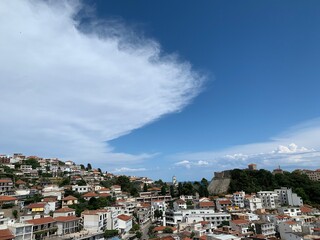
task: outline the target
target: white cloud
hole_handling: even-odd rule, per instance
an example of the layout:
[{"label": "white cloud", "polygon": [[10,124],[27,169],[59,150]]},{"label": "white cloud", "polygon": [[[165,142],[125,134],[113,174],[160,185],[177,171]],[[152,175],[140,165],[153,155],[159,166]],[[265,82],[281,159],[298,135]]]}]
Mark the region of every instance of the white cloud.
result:
[{"label": "white cloud", "polygon": [[117,168],[112,171],[112,172],[117,173],[123,173],[136,172],[140,172],[148,170],[145,168],[131,168],[123,167],[121,168]]},{"label": "white cloud", "polygon": [[[0,107],[2,114],[0,121],[0,151],[7,153],[20,152],[48,157],[56,157],[69,158],[79,162],[122,163],[128,161],[140,161],[150,158],[150,154],[133,155],[121,153],[114,153],[112,148],[105,143],[153,121],[166,114],[179,111],[199,93],[204,78],[194,71],[189,63],[179,61],[174,55],[163,55],[158,42],[133,36],[131,30],[116,23],[89,25],[90,32],[85,33],[79,29],[79,23],[73,18],[84,6],[78,2],[64,1],[27,1],[11,0],[0,2]],[[129,34],[123,34],[126,30]]]},{"label": "white cloud", "polygon": [[195,167],[196,166],[200,167],[209,165],[209,162],[201,160],[197,161],[192,161],[184,160],[182,161],[177,162],[173,165],[177,166],[181,166],[189,169],[193,166]]},{"label": "white cloud", "polygon": [[273,169],[280,165],[282,169],[291,170],[299,168],[306,168],[313,169],[318,168],[319,164],[320,154],[320,141],[318,136],[320,135],[320,119],[317,118],[294,127],[283,133],[265,142],[240,145],[218,151],[214,151],[187,153],[181,153],[170,157],[177,161],[183,159],[191,166],[196,164],[199,160],[206,161],[213,171],[218,171],[236,168],[246,168],[249,163],[257,163],[259,168]]}]

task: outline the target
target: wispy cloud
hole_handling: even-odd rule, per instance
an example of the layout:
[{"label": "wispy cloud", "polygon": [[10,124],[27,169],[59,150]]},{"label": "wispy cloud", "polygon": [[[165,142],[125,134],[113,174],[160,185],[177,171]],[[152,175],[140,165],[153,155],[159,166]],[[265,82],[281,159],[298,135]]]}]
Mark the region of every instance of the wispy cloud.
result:
[{"label": "wispy cloud", "polygon": [[120,168],[117,168],[112,171],[112,172],[117,173],[127,173],[136,172],[140,172],[147,171],[147,169],[145,168],[131,168],[124,167]]},{"label": "wispy cloud", "polygon": [[122,153],[114,153],[112,148],[105,143],[158,119],[163,115],[181,110],[186,105],[199,93],[204,77],[193,70],[188,62],[179,61],[177,56],[164,54],[156,41],[137,37],[131,30],[117,22],[90,22],[84,27],[79,22],[79,11],[87,7],[78,2],[64,1],[27,1],[11,0],[9,1],[0,1],[0,106],[2,114],[0,121],[0,151],[7,153],[16,151],[50,157],[54,156],[81,161],[107,162],[116,164],[131,161],[140,161],[150,158],[150,154],[133,155]]},{"label": "wispy cloud", "polygon": [[318,136],[320,136],[320,119],[314,119],[293,127],[287,131],[265,142],[240,145],[217,151],[212,151],[188,153],[182,153],[171,156],[176,162],[172,165],[175,167],[185,167],[190,169],[193,166],[197,166],[198,161],[203,161],[208,164],[204,165],[206,169],[210,168],[214,171],[236,168],[246,168],[249,163],[257,163],[259,168],[273,169],[280,165],[283,169],[292,170],[298,168],[318,168],[320,155],[320,141]]}]

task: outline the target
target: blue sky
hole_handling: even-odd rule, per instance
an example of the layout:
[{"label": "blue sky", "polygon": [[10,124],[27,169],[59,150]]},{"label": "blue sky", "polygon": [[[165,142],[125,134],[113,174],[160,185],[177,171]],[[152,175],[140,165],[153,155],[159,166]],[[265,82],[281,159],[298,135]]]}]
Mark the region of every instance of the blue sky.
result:
[{"label": "blue sky", "polygon": [[0,32],[0,50],[4,53],[0,58],[0,86],[4,94],[0,98],[0,107],[5,110],[8,118],[0,120],[0,131],[4,134],[0,144],[0,151],[4,153],[23,152],[27,154],[68,159],[83,163],[91,162],[98,167],[118,174],[141,175],[168,180],[175,174],[179,180],[198,180],[204,177],[211,179],[213,172],[233,168],[245,168],[248,163],[255,162],[260,167],[272,170],[280,164],[283,169],[307,168],[314,169],[318,167],[320,143],[319,96],[320,29],[319,1],[202,1],[196,3],[192,1],[98,1],[88,0],[83,2],[64,2],[58,3],[38,1],[28,2],[8,1],[0,3]]}]

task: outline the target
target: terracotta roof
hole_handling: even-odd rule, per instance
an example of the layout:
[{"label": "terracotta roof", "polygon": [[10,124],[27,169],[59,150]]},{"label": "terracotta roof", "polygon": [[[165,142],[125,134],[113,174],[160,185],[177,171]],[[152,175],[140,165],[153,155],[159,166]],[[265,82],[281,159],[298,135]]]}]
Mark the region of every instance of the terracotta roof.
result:
[{"label": "terracotta roof", "polygon": [[40,203],[33,203],[25,207],[28,209],[35,208],[45,208],[43,207],[47,204],[43,202],[38,202]]},{"label": "terracotta roof", "polygon": [[45,198],[41,201],[46,202],[56,202],[57,200],[57,198],[55,197],[49,197]]},{"label": "terracotta roof", "polygon": [[16,201],[18,199],[16,197],[8,196],[3,196],[5,195],[2,196],[1,194],[0,198],[0,202],[12,201]]},{"label": "terracotta roof", "polygon": [[285,223],[289,224],[290,225],[296,225],[298,223],[294,221],[286,221]]},{"label": "terracotta roof", "polygon": [[112,196],[108,193],[100,193],[99,196],[102,197],[107,197]]},{"label": "terracotta roof", "polygon": [[218,200],[219,204],[232,204],[230,200],[219,200],[219,202]]},{"label": "terracotta roof", "polygon": [[198,239],[202,240],[206,240],[207,238],[207,236],[205,235],[203,236],[202,236]]},{"label": "terracotta roof", "polygon": [[97,210],[86,210],[81,213],[83,215],[94,215],[105,212],[108,212],[108,210],[104,209],[99,209]]},{"label": "terracotta roof", "polygon": [[55,218],[54,219],[58,222],[67,222],[80,220],[80,218],[75,216],[60,216]]},{"label": "terracotta roof", "polygon": [[146,208],[152,207],[151,206],[151,204],[149,203],[140,203],[141,207]]},{"label": "terracotta roof", "polygon": [[175,238],[171,236],[163,236],[165,237],[157,238],[153,238],[149,240],[175,240]]},{"label": "terracotta roof", "polygon": [[99,190],[97,191],[110,191],[110,188],[106,188],[104,187]]},{"label": "terracotta roof", "polygon": [[128,221],[132,219],[131,216],[125,215],[126,214],[122,214],[117,217],[117,218],[124,221]]},{"label": "terracotta roof", "polygon": [[201,207],[214,207],[214,203],[212,202],[200,202],[199,205]]},{"label": "terracotta roof", "polygon": [[185,204],[187,202],[183,201],[185,200],[179,199],[175,201],[176,203],[181,204]]},{"label": "terracotta roof", "polygon": [[112,188],[121,188],[121,186],[117,185],[113,185]]},{"label": "terracotta roof", "polygon": [[27,183],[23,181],[19,179],[19,180],[16,181],[16,184],[20,185],[21,184],[25,184]]},{"label": "terracotta roof", "polygon": [[12,183],[12,180],[10,179],[0,179],[0,183]]},{"label": "terracotta roof", "polygon": [[237,225],[242,224],[247,224],[250,222],[248,220],[238,219],[236,220],[231,220],[231,222]]},{"label": "terracotta roof", "polygon": [[155,227],[154,230],[155,232],[162,231],[166,228],[169,228],[173,230],[171,231],[176,231],[177,229],[178,228],[167,226],[157,226],[159,227]]},{"label": "terracotta roof", "polygon": [[300,207],[301,213],[311,213],[312,212],[312,208],[306,207],[307,206],[302,206]]},{"label": "terracotta roof", "polygon": [[290,216],[286,215],[277,215],[276,218],[281,219],[290,218]]},{"label": "terracotta roof", "polygon": [[11,232],[9,229],[1,229],[0,232],[0,240],[10,240],[15,238],[15,237]]},{"label": "terracotta roof", "polygon": [[55,218],[49,217],[43,217],[45,218],[41,218],[30,220],[26,220],[26,222],[34,225],[39,225],[51,223],[56,222],[54,219]]},{"label": "terracotta roof", "polygon": [[209,224],[211,222],[207,221],[201,221],[199,222],[203,225]]},{"label": "terracotta roof", "polygon": [[76,210],[68,207],[63,207],[65,208],[61,208],[55,211],[55,213],[59,213],[72,212]]},{"label": "terracotta roof", "polygon": [[71,195],[68,196],[62,199],[62,201],[75,200],[77,200],[77,198]]},{"label": "terracotta roof", "polygon": [[87,193],[86,193],[82,196],[85,197],[96,197],[99,195],[94,192],[89,192]]}]

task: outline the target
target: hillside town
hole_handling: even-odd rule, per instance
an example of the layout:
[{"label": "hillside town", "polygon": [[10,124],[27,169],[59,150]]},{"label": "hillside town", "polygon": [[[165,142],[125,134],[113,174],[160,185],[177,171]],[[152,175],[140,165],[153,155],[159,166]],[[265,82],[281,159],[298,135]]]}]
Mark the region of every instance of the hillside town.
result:
[{"label": "hillside town", "polygon": [[[196,183],[180,183],[174,176],[171,182],[155,181],[147,177],[117,175],[93,168],[89,162],[86,166],[72,161],[62,161],[58,159],[47,159],[35,156],[26,156],[20,153],[9,156],[0,154],[0,240],[65,239],[97,240],[102,239],[145,239],[208,240],[273,239],[296,240],[313,240],[320,239],[320,211],[315,206],[304,204],[302,198],[290,188],[284,186],[271,191],[245,192],[241,189],[233,193],[214,195],[208,192],[208,181],[204,179]],[[319,181],[318,175],[320,171],[302,170],[302,174],[307,174],[312,181]],[[257,171],[252,164],[248,166],[251,171]]]}]

